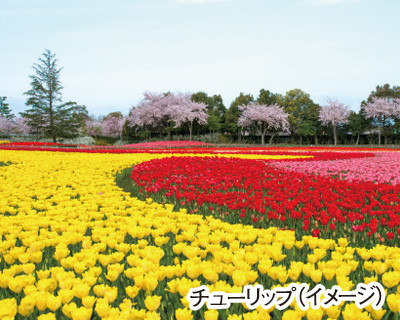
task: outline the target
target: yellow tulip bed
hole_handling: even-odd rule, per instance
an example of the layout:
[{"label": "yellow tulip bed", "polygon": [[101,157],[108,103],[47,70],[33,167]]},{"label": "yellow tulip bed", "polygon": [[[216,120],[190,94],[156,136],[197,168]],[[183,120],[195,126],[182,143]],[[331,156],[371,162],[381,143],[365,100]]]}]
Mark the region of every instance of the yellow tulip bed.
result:
[{"label": "yellow tulip bed", "polygon": [[[297,241],[293,231],[279,230],[275,228],[263,229],[238,224],[233,225],[214,218],[173,210],[173,205],[154,203],[150,197],[145,202],[133,197],[116,185],[116,175],[125,168],[153,159],[174,156],[178,154],[147,154],[67,153],[36,151],[18,151],[0,150],[0,161],[5,164],[0,169],[0,319],[71,319],[75,320],[104,319],[207,319],[286,319],[346,319],[399,319],[400,297],[400,248],[379,245],[372,249],[354,248],[344,239],[329,240],[306,236]],[[369,283],[373,281],[380,281],[386,290],[386,301],[381,311],[370,308],[358,309],[353,302],[331,308],[303,311],[294,303],[286,310],[268,309],[247,310],[243,304],[235,304],[225,310],[209,310],[205,307],[197,311],[190,310],[186,296],[190,288],[207,285],[211,291],[240,292],[246,284],[261,284],[266,288],[298,282],[313,285],[320,283],[329,288],[337,283],[343,290],[354,290],[358,282]],[[267,155],[235,155],[235,157],[268,159]]]}]

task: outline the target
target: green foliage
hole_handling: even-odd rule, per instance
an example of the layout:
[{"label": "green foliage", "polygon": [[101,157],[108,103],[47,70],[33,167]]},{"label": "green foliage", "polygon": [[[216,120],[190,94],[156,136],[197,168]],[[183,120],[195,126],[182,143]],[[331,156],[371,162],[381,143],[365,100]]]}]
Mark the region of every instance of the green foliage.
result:
[{"label": "green foliage", "polygon": [[125,121],[121,135],[124,140],[130,142],[137,142],[141,141],[145,139],[149,136],[150,132],[150,131],[145,130],[145,128],[141,128],[138,126],[131,126],[128,121]]},{"label": "green foliage", "polygon": [[378,85],[375,90],[371,92],[368,98],[368,101],[372,101],[372,97],[387,98],[400,98],[400,86],[395,86],[391,87],[389,84],[385,84],[381,86]]},{"label": "green foliage", "polygon": [[52,137],[53,141],[56,142],[58,137],[72,137],[77,136],[81,127],[88,117],[88,113],[85,106],[81,106],[73,102],[62,103],[62,95],[61,91],[63,88],[60,79],[60,73],[62,69],[57,67],[58,61],[50,50],[45,50],[38,62],[33,65],[34,74],[30,76],[31,82],[31,89],[24,93],[28,96],[26,104],[30,109],[20,113],[22,117],[26,118],[28,123],[33,129],[36,134],[41,134]]},{"label": "green foliage", "polygon": [[[306,93],[299,89],[295,89],[288,91],[284,97],[279,98],[279,103],[289,115],[290,131],[293,138],[293,134],[300,134],[298,131],[303,121],[307,121],[306,127],[308,128],[307,131],[312,127],[314,128],[314,132],[317,132],[317,130],[320,126],[319,119],[319,113],[321,108],[318,104],[314,103],[309,94]],[[304,127],[300,130],[304,132]]]},{"label": "green foliage", "polygon": [[246,105],[252,102],[254,102],[254,97],[250,94],[245,95],[245,94],[241,92],[240,94],[231,104],[225,115],[225,124],[224,128],[231,136],[233,139],[237,134],[240,142],[240,128],[238,125],[238,120],[242,112],[239,108],[239,106],[244,105]]},{"label": "green foliage", "polygon": [[[379,119],[367,119],[366,122],[367,123],[366,128],[369,130],[375,127],[381,127],[381,129],[385,139],[385,145],[388,141],[388,136],[395,134],[399,131],[400,127],[400,119],[396,117],[383,117]],[[385,98],[389,98],[400,99],[400,86],[395,86],[391,87],[390,84],[386,84],[382,85],[377,85],[375,89],[371,92],[366,101],[362,101],[360,108],[360,112],[364,117],[364,108],[367,102],[372,102],[372,97]]]},{"label": "green foliage", "polygon": [[117,112],[113,112],[109,113],[106,117],[104,117],[103,121],[108,118],[111,117],[119,118],[123,118],[123,114],[119,111],[115,111]]},{"label": "green foliage", "polygon": [[314,136],[316,133],[316,128],[311,121],[307,120],[306,120],[302,122],[301,122],[298,128],[298,129],[297,133],[301,136]]},{"label": "green foliage", "polygon": [[354,135],[363,134],[366,129],[368,124],[368,120],[364,117],[361,111],[357,113],[353,111],[350,111],[350,113],[348,117],[348,121],[347,126],[348,130]]},{"label": "green foliage", "polygon": [[3,96],[4,97],[0,97],[0,117],[4,117],[10,120],[14,118],[14,116],[11,112],[11,108],[10,110],[9,105],[6,101],[7,97]]},{"label": "green foliage", "polygon": [[118,138],[105,136],[99,136],[94,138],[95,140],[95,145],[103,146],[106,145],[114,145],[118,140]]},{"label": "green foliage", "polygon": [[262,89],[261,88],[259,95],[257,99],[257,102],[260,104],[270,105],[279,104],[279,101],[282,100],[282,96],[279,94],[273,93],[268,90]]},{"label": "green foliage", "polygon": [[[206,126],[200,126],[195,121],[193,130],[199,133],[203,133],[210,132],[210,133],[219,131],[222,127],[225,120],[226,108],[223,102],[221,95],[217,95],[209,96],[204,92],[198,92],[191,95],[191,100],[198,103],[202,103],[206,104],[208,117],[207,124]],[[186,131],[186,129],[183,130]]]}]

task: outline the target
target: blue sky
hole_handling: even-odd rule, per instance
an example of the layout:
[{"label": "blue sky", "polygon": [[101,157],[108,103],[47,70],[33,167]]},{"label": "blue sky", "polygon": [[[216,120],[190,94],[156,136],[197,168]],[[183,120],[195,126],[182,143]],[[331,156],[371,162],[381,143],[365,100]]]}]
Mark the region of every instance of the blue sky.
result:
[{"label": "blue sky", "polygon": [[400,85],[400,1],[396,0],[218,0],[45,0],[2,0],[0,10],[0,96],[7,96],[14,113],[25,109],[23,92],[29,89],[29,76],[32,72],[32,65],[46,49],[53,50],[62,68],[61,79],[64,86],[63,97],[65,101],[71,100],[87,106],[91,114],[102,115],[118,110],[125,114],[141,100],[144,91],[178,91],[189,92],[204,91],[210,94],[221,94],[227,107],[240,92],[257,95],[261,88],[280,93],[296,88],[304,89],[317,103],[323,103],[328,97],[337,98],[357,110],[360,104],[378,84]]}]

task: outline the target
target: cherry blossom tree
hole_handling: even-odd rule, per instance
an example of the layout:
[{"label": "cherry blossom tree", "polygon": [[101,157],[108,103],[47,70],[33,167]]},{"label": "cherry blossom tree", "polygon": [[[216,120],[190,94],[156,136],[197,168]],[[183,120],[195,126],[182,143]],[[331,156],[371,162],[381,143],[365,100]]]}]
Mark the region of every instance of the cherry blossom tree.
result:
[{"label": "cherry blossom tree", "polygon": [[187,122],[189,126],[190,140],[192,136],[193,124],[195,120],[200,124],[205,124],[204,121],[207,121],[206,105],[202,103],[198,103],[191,101],[191,94],[185,93],[171,93],[163,94],[146,92],[142,101],[137,108],[132,109],[128,118],[128,123],[132,126],[148,127],[152,129],[158,129],[161,137],[162,134],[167,128],[178,127]]},{"label": "cherry blossom tree", "polygon": [[170,125],[170,111],[169,107],[172,105],[178,105],[182,103],[187,98],[182,94],[169,94],[144,92],[144,98],[141,102],[138,107],[132,110],[128,118],[128,123],[132,126],[149,127],[152,129],[159,129],[160,137],[164,130],[164,129]]},{"label": "cherry blossom tree", "polygon": [[91,120],[87,120],[83,129],[83,133],[96,137],[102,133],[102,126],[101,122],[90,119]]},{"label": "cherry blossom tree", "polygon": [[0,132],[3,134],[8,135],[12,133],[18,134],[25,135],[29,134],[32,130],[33,129],[29,126],[28,121],[26,118],[20,117],[12,119],[9,119],[5,117],[0,117]]},{"label": "cherry blossom tree", "polygon": [[116,137],[120,137],[122,132],[123,126],[125,122],[125,118],[123,117],[108,116],[102,121],[101,126],[101,131],[104,136]]},{"label": "cherry blossom tree", "polygon": [[179,104],[172,105],[168,107],[168,113],[174,123],[176,128],[186,123],[188,124],[190,137],[190,142],[192,139],[193,124],[196,120],[199,124],[203,125],[207,124],[208,115],[207,112],[207,106],[205,103],[201,103],[195,102],[191,100],[190,95],[180,102],[179,100]]},{"label": "cherry blossom tree", "polygon": [[11,120],[6,117],[2,116],[0,118],[0,132],[5,135],[9,135],[15,128],[15,123]]},{"label": "cherry blossom tree", "polygon": [[347,123],[347,119],[349,114],[349,107],[333,99],[328,99],[326,105],[322,107],[319,117],[323,125],[327,126],[331,126],[333,128],[334,138],[334,145],[337,145],[337,127],[343,124]]},{"label": "cherry blossom tree", "polygon": [[364,105],[364,111],[366,118],[374,119],[379,127],[378,131],[379,137],[379,146],[381,143],[381,135],[383,130],[385,137],[385,145],[387,142],[387,136],[384,130],[394,119],[400,117],[400,99],[377,97],[373,96],[369,102]]},{"label": "cherry blossom tree", "polygon": [[28,135],[32,130],[33,129],[29,126],[27,118],[19,117],[15,119],[15,121],[14,132],[23,135]]},{"label": "cherry blossom tree", "polygon": [[268,132],[271,136],[269,143],[271,144],[273,139],[277,132],[282,131],[289,132],[289,126],[288,115],[278,104],[271,105],[267,105],[255,103],[251,103],[251,104],[239,106],[239,109],[242,110],[242,113],[238,120],[239,126],[246,128],[250,127],[255,126],[257,130],[261,133],[261,142],[263,146],[265,143],[265,136]]}]

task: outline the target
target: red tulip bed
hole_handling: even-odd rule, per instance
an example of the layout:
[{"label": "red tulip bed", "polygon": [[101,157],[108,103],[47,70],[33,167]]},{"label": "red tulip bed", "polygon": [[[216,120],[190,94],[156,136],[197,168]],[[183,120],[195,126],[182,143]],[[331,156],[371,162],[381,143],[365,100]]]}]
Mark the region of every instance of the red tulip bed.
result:
[{"label": "red tulip bed", "polygon": [[[361,180],[352,181],[343,180],[339,174],[329,175],[312,174],[307,172],[297,172],[292,169],[298,164],[310,168],[315,164],[326,163],[338,161],[369,162],[379,161],[381,155],[371,158],[372,153],[312,153],[314,158],[277,161],[214,157],[210,158],[198,157],[176,157],[157,159],[142,163],[134,167],[131,176],[133,180],[133,193],[148,196],[158,202],[172,203],[179,207],[187,208],[188,212],[214,216],[232,223],[251,224],[259,228],[275,227],[283,229],[292,229],[296,231],[296,236],[311,235],[326,238],[346,237],[354,243],[369,247],[382,242],[389,245],[399,244],[400,232],[400,186]],[[400,153],[387,153],[392,161],[395,156],[400,161]],[[342,173],[348,172],[348,168],[342,167]],[[394,165],[399,173],[399,165]],[[308,154],[303,151],[297,154]]]}]

